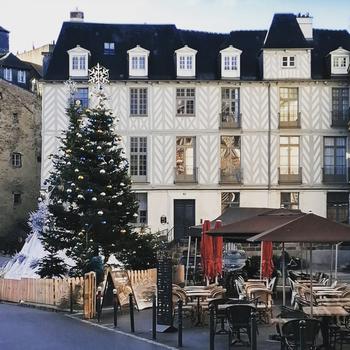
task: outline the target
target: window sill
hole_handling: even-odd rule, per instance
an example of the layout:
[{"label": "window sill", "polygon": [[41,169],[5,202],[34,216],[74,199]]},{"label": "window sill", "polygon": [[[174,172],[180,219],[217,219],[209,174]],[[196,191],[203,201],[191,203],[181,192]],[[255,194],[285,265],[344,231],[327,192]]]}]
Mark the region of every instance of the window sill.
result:
[{"label": "window sill", "polygon": [[142,117],[140,118],[147,117],[148,117],[148,115],[144,115],[138,114],[140,115],[136,114],[137,115],[133,114],[130,114],[129,117],[134,118],[134,117],[138,118]]},{"label": "window sill", "polygon": [[187,117],[185,118],[190,117],[196,117],[196,115],[194,114],[177,114],[174,116],[178,117],[182,118],[180,117]]}]

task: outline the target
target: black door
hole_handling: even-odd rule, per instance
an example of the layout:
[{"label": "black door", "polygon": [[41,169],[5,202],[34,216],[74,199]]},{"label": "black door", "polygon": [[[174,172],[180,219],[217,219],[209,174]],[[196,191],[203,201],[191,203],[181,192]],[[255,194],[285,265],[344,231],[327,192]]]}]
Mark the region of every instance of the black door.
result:
[{"label": "black door", "polygon": [[190,226],[195,225],[195,200],[174,200],[174,237],[176,241],[177,241],[184,237],[188,236],[188,231]]}]

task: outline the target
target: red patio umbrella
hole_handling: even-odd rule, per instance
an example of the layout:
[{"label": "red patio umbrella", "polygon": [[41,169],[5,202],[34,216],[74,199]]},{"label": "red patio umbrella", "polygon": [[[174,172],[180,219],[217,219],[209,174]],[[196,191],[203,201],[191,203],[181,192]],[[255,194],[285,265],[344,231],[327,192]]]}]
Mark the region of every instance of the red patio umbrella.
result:
[{"label": "red patio umbrella", "polygon": [[[223,237],[221,236],[215,236],[217,237],[213,237],[213,241],[214,259],[215,263],[214,268],[214,273],[215,277],[217,276],[221,276],[222,274],[222,261],[223,241]],[[215,229],[221,228],[222,224],[221,220],[217,220],[215,223]]]},{"label": "red patio umbrella", "polygon": [[203,270],[204,275],[209,279],[215,277],[214,270],[214,265],[213,244],[213,240],[212,236],[207,235],[207,233],[210,229],[210,222],[209,220],[205,220],[202,227],[201,251],[201,259]]},{"label": "red patio umbrella", "polygon": [[260,244],[262,245],[261,252],[262,256],[261,263],[261,274],[262,278],[270,278],[274,269],[273,258],[273,245],[271,241],[264,241]]}]

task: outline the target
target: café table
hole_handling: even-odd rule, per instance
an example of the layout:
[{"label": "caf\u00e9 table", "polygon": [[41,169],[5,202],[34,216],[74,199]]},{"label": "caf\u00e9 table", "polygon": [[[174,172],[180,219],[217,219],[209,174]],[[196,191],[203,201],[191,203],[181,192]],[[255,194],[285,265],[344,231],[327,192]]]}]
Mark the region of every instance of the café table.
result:
[{"label": "caf\u00e9 table", "polygon": [[[339,306],[314,306],[313,309],[313,317],[316,318],[321,318],[322,322],[323,347],[327,350],[328,350],[330,346],[329,341],[329,321],[331,317],[338,317],[342,316],[345,317],[349,315],[349,314],[343,307]],[[307,314],[307,315],[311,315],[311,307],[303,307],[303,312]]]},{"label": "caf\u00e9 table", "polygon": [[317,301],[319,303],[325,303],[323,302],[332,303],[350,303],[350,298],[345,297],[347,298],[337,297],[330,298],[324,297],[326,298],[318,298]]},{"label": "caf\u00e9 table", "polygon": [[341,296],[343,293],[343,291],[331,290],[323,290],[319,291],[315,291],[314,294],[316,295],[316,299],[318,297],[328,297],[326,296],[333,297],[341,297]]},{"label": "caf\u00e9 table", "polygon": [[200,305],[200,299],[203,298],[207,298],[211,296],[211,290],[205,289],[198,289],[196,290],[186,290],[186,296],[190,298],[197,298],[197,322],[195,323],[195,327],[196,326],[201,324]]}]

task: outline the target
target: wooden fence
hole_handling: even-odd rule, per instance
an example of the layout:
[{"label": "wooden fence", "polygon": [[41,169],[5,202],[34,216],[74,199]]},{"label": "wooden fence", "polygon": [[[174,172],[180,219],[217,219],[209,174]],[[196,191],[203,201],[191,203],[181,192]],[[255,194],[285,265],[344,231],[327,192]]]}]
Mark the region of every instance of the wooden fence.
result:
[{"label": "wooden fence", "polygon": [[78,278],[55,279],[36,279],[24,278],[19,280],[9,279],[0,279],[0,300],[4,301],[17,302],[22,301],[28,303],[41,304],[47,306],[53,306],[59,308],[69,308],[71,288],[70,287],[72,284],[72,290],[73,304],[75,308],[81,308],[83,304],[83,277],[76,277]]}]

